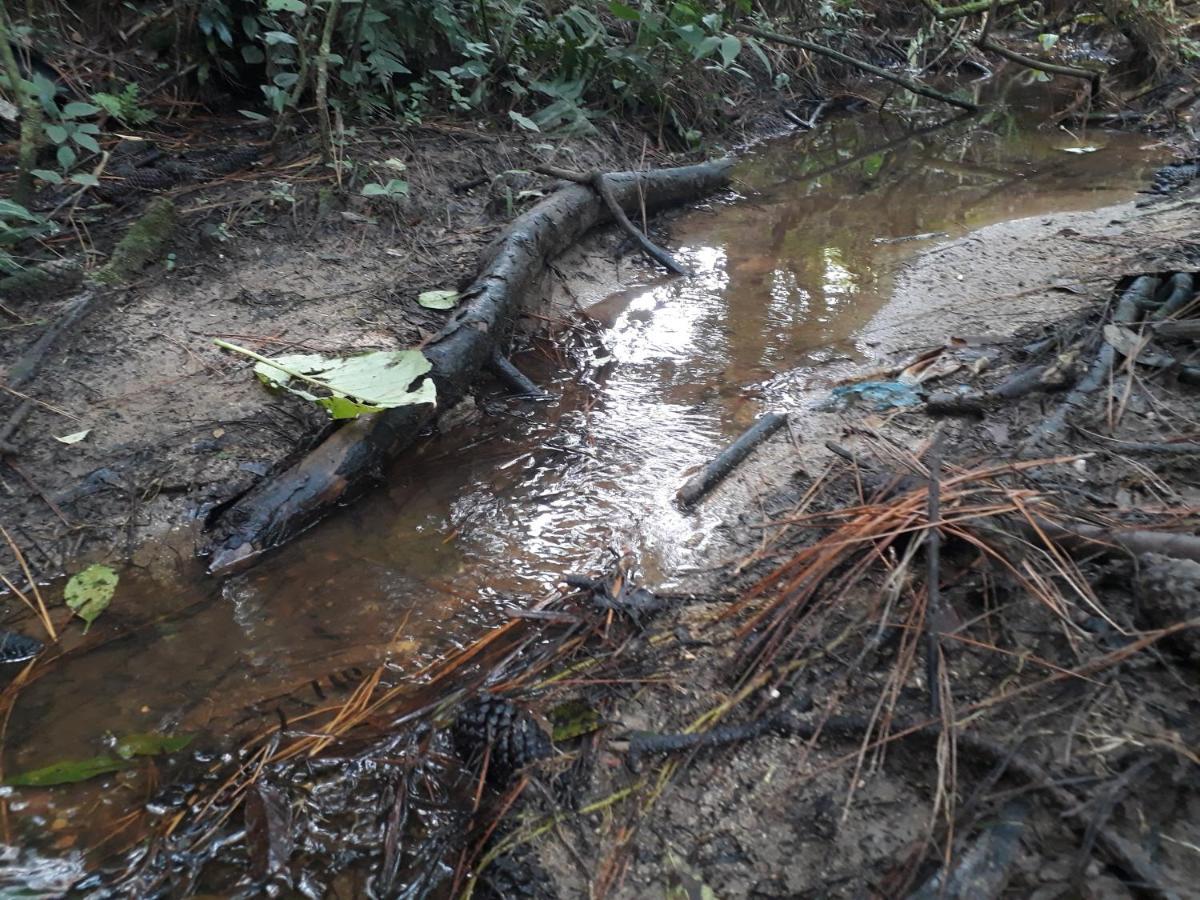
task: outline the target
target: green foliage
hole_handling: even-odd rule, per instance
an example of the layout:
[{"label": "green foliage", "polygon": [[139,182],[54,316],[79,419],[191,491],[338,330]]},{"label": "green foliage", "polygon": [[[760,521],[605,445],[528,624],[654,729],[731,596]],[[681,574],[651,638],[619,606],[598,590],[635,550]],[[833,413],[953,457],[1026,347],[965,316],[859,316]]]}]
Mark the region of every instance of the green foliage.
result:
[{"label": "green foliage", "polygon": [[[482,110],[507,114],[516,129],[564,133],[589,131],[599,109],[647,114],[674,127],[681,137],[693,132],[721,98],[718,88],[751,77],[743,62],[749,54],[770,74],[766,55],[756,43],[727,32],[730,16],[750,12],[749,1],[681,0],[671,3],[576,2],[561,8],[520,0],[432,0],[418,4],[400,0],[347,0],[342,4],[327,65],[331,76],[330,103],[347,114],[397,116],[415,124],[431,109]],[[263,104],[269,113],[278,117],[310,95],[319,33],[330,8],[327,0],[266,0],[247,16],[233,0],[201,0],[196,19],[207,52],[199,71],[209,77],[215,67],[236,80],[250,67],[261,67]],[[702,85],[713,90],[706,103],[681,103]]]},{"label": "green foliage", "polygon": [[[423,377],[431,370],[431,364],[419,350],[381,351],[343,358],[328,358],[315,354],[294,354],[271,359],[222,340],[214,340],[216,345],[256,360],[255,373],[263,383],[270,387],[284,390],[324,407],[334,419],[345,419],[402,406],[436,403],[436,389],[432,379]],[[320,395],[311,393],[311,387],[321,391]]]},{"label": "green foliage", "polygon": [[130,82],[117,94],[99,92],[91,95],[91,100],[109,115],[128,125],[139,126],[147,124],[155,118],[155,113],[141,106],[139,100],[139,85]]},{"label": "green foliage", "polygon": [[53,234],[58,230],[54,223],[30,211],[23,206],[10,199],[0,198],[0,271],[15,272],[21,269],[6,248],[10,247],[27,238]]},{"label": "green foliage", "polygon": [[137,733],[116,740],[113,746],[114,754],[103,754],[85,759],[61,761],[27,772],[5,778],[5,784],[11,786],[45,787],[79,782],[129,768],[134,758],[141,756],[152,756],[177,752],[187,747],[194,737],[190,735],[163,735],[152,733]]}]

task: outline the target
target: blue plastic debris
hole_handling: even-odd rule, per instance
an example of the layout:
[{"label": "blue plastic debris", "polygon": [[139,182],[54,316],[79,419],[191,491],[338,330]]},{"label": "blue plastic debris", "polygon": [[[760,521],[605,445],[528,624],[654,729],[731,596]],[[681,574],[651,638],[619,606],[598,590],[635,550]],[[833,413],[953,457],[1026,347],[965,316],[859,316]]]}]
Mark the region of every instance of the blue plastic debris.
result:
[{"label": "blue plastic debris", "polygon": [[922,402],[922,397],[915,386],[897,381],[884,382],[878,381],[868,381],[834,388],[825,408],[842,409],[857,405],[864,405],[874,411],[881,411],[918,405]]}]

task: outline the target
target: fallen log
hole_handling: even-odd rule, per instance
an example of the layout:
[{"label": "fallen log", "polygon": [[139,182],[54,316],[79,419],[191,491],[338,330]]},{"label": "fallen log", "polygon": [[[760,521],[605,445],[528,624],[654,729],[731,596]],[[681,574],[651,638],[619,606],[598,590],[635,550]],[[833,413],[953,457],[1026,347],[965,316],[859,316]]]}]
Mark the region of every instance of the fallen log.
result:
[{"label": "fallen log", "polygon": [[693,273],[678,263],[671,255],[651,241],[646,234],[637,228],[624,212],[608,185],[605,173],[582,174],[551,166],[540,165],[533,168],[535,172],[579,184],[591,186],[604,201],[616,224],[632,238],[647,256],[675,274],[692,277]]},{"label": "fallen log", "polygon": [[[262,482],[220,514],[212,526],[210,574],[228,573],[245,566],[260,554],[287,541],[353,497],[380,475],[385,464],[411,443],[436,412],[426,405],[401,407],[358,419],[339,429],[294,466]],[[595,226],[611,220],[605,202],[592,188],[573,184],[558,191],[516,219],[482,256],[476,277],[443,330],[424,347],[437,389],[439,407],[447,410],[457,402],[493,356],[494,348],[506,342],[522,302],[542,274],[546,261],[570,247]],[[704,164],[642,173],[631,172],[608,175],[605,180],[623,209],[657,210],[693,199],[728,184],[733,160],[720,160]]]},{"label": "fallen log", "polygon": [[898,85],[913,93],[972,112],[978,110],[978,105],[966,99],[943,93],[906,77],[843,53],[832,48],[803,39],[768,31],[745,25],[739,24],[734,26],[733,30],[764,40],[782,44],[827,57]]}]

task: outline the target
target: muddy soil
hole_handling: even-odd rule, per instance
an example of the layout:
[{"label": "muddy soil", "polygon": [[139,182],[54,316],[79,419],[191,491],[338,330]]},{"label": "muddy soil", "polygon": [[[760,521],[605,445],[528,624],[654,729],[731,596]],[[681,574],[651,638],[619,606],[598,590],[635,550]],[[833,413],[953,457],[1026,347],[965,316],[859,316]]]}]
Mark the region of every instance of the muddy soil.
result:
[{"label": "muddy soil", "polygon": [[[947,839],[933,804],[943,773],[928,743],[901,742],[857,771],[844,759],[863,739],[836,735],[817,744],[783,733],[693,755],[652,804],[641,787],[664,771],[659,756],[628,772],[625,745],[631,731],[677,732],[732,693],[729,674],[742,649],[730,623],[715,622],[738,593],[802,544],[809,532],[781,524],[835,460],[823,444],[831,438],[889,465],[927,440],[933,425],[923,412],[826,411],[817,402],[848,379],[878,377],[932,348],[944,347],[945,382],[999,379],[1019,365],[1020,348],[1047,330],[1067,337],[1091,326],[1120,275],[1150,269],[1193,269],[1194,200],[1181,196],[1141,208],[1131,203],[1087,213],[1041,216],[993,226],[932,247],[903,271],[891,300],[865,324],[855,319],[850,346],[820,347],[798,367],[736,367],[701,389],[681,373],[675,402],[686,411],[717,398],[737,411],[725,425],[749,423],[764,396],[785,405],[793,423],[711,496],[692,519],[686,566],[660,564],[651,581],[687,602],[612,633],[628,640],[611,671],[568,689],[612,723],[588,739],[595,767],[572,788],[580,807],[641,783],[631,798],[564,821],[534,846],[524,877],[548,876],[559,896],[584,896],[601,888],[630,898],[703,883],[720,896],[896,896],[895,884],[921,882]],[[30,392],[83,421],[79,425],[41,406],[21,433],[23,477],[4,475],[21,541],[39,574],[52,574],[77,555],[123,555],[151,535],[190,524],[304,448],[320,431],[323,420],[261,389],[244,365],[209,346],[216,333],[268,353],[289,348],[338,351],[409,346],[438,327],[440,318],[414,304],[420,290],[457,285],[522,193],[540,186],[521,180],[455,193],[453,185],[527,164],[517,142],[453,129],[388,140],[380,157],[404,159],[413,202],[396,212],[355,201],[320,215],[317,195],[270,210],[272,172],[262,173],[260,206],[247,214],[243,194],[188,193],[200,218],[209,204],[235,204],[225,229],[177,248],[174,267],[125,292],[93,317]],[[190,704],[272,693],[258,718],[284,714],[270,704],[330,662],[355,662],[369,631],[389,655],[400,622],[409,637],[414,601],[453,645],[466,580],[478,581],[453,542],[476,518],[501,515],[494,488],[524,444],[501,432],[500,451],[474,458],[468,472],[435,464],[461,449],[449,441],[395,479],[372,513],[331,522],[324,546],[306,543],[280,555],[278,565],[221,587],[233,611],[228,642],[244,641],[250,665],[204,647],[148,643],[151,671],[183,670],[176,693],[189,693],[194,669],[209,679]],[[1172,655],[1058,685],[1030,711],[1006,708],[983,727],[997,741],[1023,727],[1032,737],[1024,748],[1057,776],[1096,778],[1113,799],[1106,815],[1129,841],[1154,842],[1166,884],[1195,877],[1194,797],[1176,784],[1175,756],[1154,760],[1152,789],[1171,792],[1172,805],[1149,803],[1108,776],[1142,760],[1129,755],[1145,746],[1168,746],[1193,707],[1190,674]],[[1051,475],[1050,491],[1127,511],[1144,506],[1190,507],[1195,472],[1173,456],[1168,480],[1149,462],[1109,453]],[[1106,857],[1083,853],[1054,805],[1038,800],[1013,878],[1015,895],[1060,896],[1085,873],[1099,896],[1126,896]],[[883,651],[847,675],[854,646],[827,648],[798,675],[771,687],[792,705],[861,718],[870,712],[891,669]],[[559,303],[546,326],[557,328],[580,310],[595,324],[653,314],[611,296],[616,239],[608,235],[561,264],[593,257],[593,274],[555,282]],[[948,424],[947,466],[1015,455],[1025,431],[1055,400],[1027,398],[978,422]],[[1047,611],[1022,607],[1002,624],[1024,658],[1073,666],[1109,649],[1110,632],[1083,641]],[[1189,428],[1187,389],[1174,384],[1144,396],[1135,383],[1114,438],[1152,440]],[[482,547],[507,565],[492,575],[493,605],[471,607],[472,636],[530,597],[546,572],[521,557],[514,542]],[[966,650],[952,658],[955,697],[978,698],[1028,672],[1019,664]],[[310,614],[330,657],[293,665],[261,636]],[[579,148],[569,162],[579,168],[622,168],[645,163],[640,146],[605,137]],[[382,527],[391,503],[447,532],[438,560],[425,544],[395,551],[408,535]],[[544,517],[508,537],[548,526],[598,544],[612,532],[572,514]],[[1133,624],[1128,571],[1120,570],[1100,598],[1121,626]],[[859,502],[854,472],[837,469],[817,505],[830,510]],[[955,795],[960,804],[997,761],[961,751]],[[73,716],[50,692],[27,718],[24,767],[35,765],[42,710]],[[898,716],[916,716],[928,694],[919,672],[900,684]],[[961,619],[982,615],[971,572],[950,599]],[[540,465],[549,509],[577,471]],[[954,836],[969,841],[1000,801],[990,792]],[[437,478],[466,492],[448,514],[430,499]],[[388,674],[401,682],[426,662],[406,646],[403,669],[390,654]],[[641,513],[641,528],[669,537],[677,516]],[[836,197],[822,215],[868,242],[869,223],[839,221]],[[752,279],[771,254],[748,253],[730,268]],[[82,444],[60,445],[51,438],[88,425],[95,430]],[[77,714],[97,734],[108,720],[98,705]],[[668,493],[680,467],[660,473],[648,454],[646,468]],[[560,539],[533,548],[567,567]],[[596,454],[592,444],[551,448],[561,456]],[[565,412],[589,419],[595,412],[586,396]],[[154,724],[176,727],[190,707],[162,715]],[[861,313],[831,301],[825,313],[853,318]],[[631,405],[623,427],[637,431],[642,411]],[[843,598],[846,611],[872,595],[861,591]],[[1031,793],[1029,784],[1005,780],[1003,791]],[[520,811],[511,828],[540,812],[534,804]],[[911,225],[893,238],[924,230],[915,208]],[[560,359],[543,343],[545,372]],[[190,531],[179,542],[182,556],[196,546]],[[341,600],[354,610],[336,617],[328,610]],[[43,798],[50,821],[65,808]],[[576,759],[570,745],[553,770]],[[339,564],[358,579],[339,582]]]},{"label": "muddy soil", "polygon": [[[689,158],[654,152],[638,135],[613,127],[553,151],[542,141],[490,127],[435,122],[413,129],[364,131],[357,142],[353,182],[343,194],[333,192],[333,176],[316,160],[291,151],[223,178],[162,192],[176,202],[179,224],[165,257],[109,297],[59,344],[26,392],[37,405],[12,442],[20,451],[0,475],[7,526],[40,578],[61,573],[70,561],[129,557],[135,549],[174,530],[171,546],[186,557],[203,547],[196,527],[211,512],[305,452],[328,428],[328,419],[309,404],[267,392],[250,373],[253,363],[215,348],[213,338],[223,338],[269,356],[289,352],[351,353],[413,346],[439,329],[448,313],[423,309],[415,300],[425,290],[454,288],[472,275],[480,252],[505,223],[545,193],[550,180],[528,174],[529,165],[547,162],[586,171],[674,164]],[[4,299],[13,319],[0,346],[0,370],[14,363],[46,322],[54,321],[71,298],[40,293]],[[85,207],[80,213],[98,247],[88,265],[97,266],[153,194],[129,190],[117,207]],[[161,149],[257,145],[264,137],[235,121],[208,120],[198,135],[139,135]],[[408,182],[408,196],[398,200],[372,200],[359,195],[362,184],[400,177]],[[731,144],[782,127],[769,114],[742,120]],[[87,429],[86,440],[68,445],[54,439]],[[11,395],[0,407],[5,420],[22,399]]]},{"label": "muddy soil", "polygon": [[[933,740],[917,736],[874,748],[864,724],[886,707],[894,733],[928,716],[929,685],[919,665],[892,681],[900,654],[838,632],[886,588],[882,575],[865,590],[845,592],[798,631],[792,651],[808,661],[796,671],[783,667],[720,722],[757,722],[783,707],[810,722],[832,722],[817,741],[781,726],[731,746],[644,757],[632,772],[627,748],[639,732],[679,734],[737,694],[752,635],[736,631],[749,613],[731,615],[728,601],[683,602],[658,618],[593,675],[600,685],[577,693],[609,723],[601,735],[567,752],[594,760],[577,804],[590,814],[570,814],[536,801],[512,822],[518,836],[557,814],[560,824],[529,842],[534,851],[495,875],[501,885],[549,877],[559,896],[670,896],[821,897],[906,896],[936,873],[942,855],[960,860],[1019,797],[1024,834],[997,890],[1004,896],[1122,898],[1143,895],[1146,885],[1065,820],[1070,813],[1026,777],[996,775],[1005,752],[1033,759],[1062,784],[1074,784],[1087,822],[1110,831],[1151,862],[1152,896],[1193,896],[1200,879],[1200,796],[1194,788],[1195,640],[1168,643],[1087,678],[1064,679],[974,718],[969,729],[982,743],[961,742],[949,777]],[[1062,343],[1095,324],[1121,274],[1195,269],[1199,196],[1131,203],[1083,213],[1032,217],[984,228],[923,253],[901,272],[893,298],[864,329],[877,355],[871,365],[829,379],[831,387],[904,366],[921,352],[943,346],[954,361],[940,385],[995,383],[1025,363],[1028,344],[1050,334]],[[734,598],[813,540],[812,526],[787,525],[800,512],[856,504],[874,465],[891,474],[928,443],[937,421],[918,410],[824,412],[792,409],[792,431],[770,441],[709,501],[731,491],[744,513],[724,522],[726,568],[684,579],[677,590]],[[1067,618],[1082,625],[1075,636],[1033,598],[988,593],[986,572],[949,562],[943,588],[955,623],[990,621],[995,647],[958,645],[946,658],[954,702],[964,708],[1029,680],[1022,659],[1071,668],[1100,659],[1147,630],[1197,616],[1194,595],[1157,620],[1133,557],[1092,555],[1079,564],[1096,602],[1069,602]],[[1120,369],[1064,440],[1032,454],[1086,454],[1086,458],[1033,470],[1025,485],[1070,508],[1136,518],[1157,508],[1178,510],[1178,529],[1192,534],[1200,470],[1192,454],[1139,453],[1136,446],[1194,435],[1194,389],[1143,371],[1134,379]],[[943,420],[945,465],[952,471],[1029,456],[1023,439],[1062,398],[1044,394],[990,410],[984,420]],[[837,440],[869,468],[849,467],[823,444]],[[957,812],[946,816],[946,783]]]}]

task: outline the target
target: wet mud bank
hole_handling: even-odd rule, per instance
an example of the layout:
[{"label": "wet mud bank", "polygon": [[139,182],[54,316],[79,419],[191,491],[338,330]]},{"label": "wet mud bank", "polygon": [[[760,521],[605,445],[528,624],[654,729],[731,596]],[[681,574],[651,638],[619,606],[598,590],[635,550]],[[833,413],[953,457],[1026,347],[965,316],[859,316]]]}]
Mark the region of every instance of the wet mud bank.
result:
[{"label": "wet mud bank", "polygon": [[[929,516],[930,443],[937,425],[920,406],[877,409],[851,389],[847,408],[828,408],[835,390],[894,380],[921,358],[922,389],[981,388],[1035,363],[1044,371],[1107,323],[1101,312],[1126,274],[1187,270],[1193,206],[1185,196],[1141,208],[1126,200],[1153,168],[1155,149],[1135,135],[931,128],[850,118],[755,150],[735,175],[739,197],[723,198],[674,223],[671,248],[697,277],[666,279],[616,253],[621,238],[603,234],[552,264],[545,308],[526,318],[516,361],[555,401],[522,400],[486,383],[434,435],[388,469],[385,488],[308,532],[251,571],[216,583],[165,551],[143,550],[109,619],[25,689],[9,725],[7,772],[104,750],[104,734],[154,729],[197,736],[187,751],[86,784],[21,792],[12,825],[50,878],[50,859],[68,859],[66,882],[106,858],[104,881],[164,893],[286,883],[310,893],[452,895],[465,889],[638,896],[672,885],[708,885],[719,895],[849,895],[927,881],[948,846],[955,861],[972,849],[1012,794],[1034,797],[1020,832],[1051,835],[1041,856],[1024,843],[1002,866],[1022,889],[1070,884],[1080,870],[1113,886],[1150,875],[1125,843],[1143,841],[1165,887],[1187,867],[1186,793],[1147,830],[1127,830],[1143,811],[1129,785],[1176,783],[1188,698],[1174,689],[1180,632],[1131,610],[1128,562],[1099,552],[1082,560],[1019,529],[1022,518],[1187,529],[1188,467],[1165,479],[1147,465],[1060,447],[1058,463],[1014,469],[1009,450],[1057,399],[1034,395],[980,421],[943,421],[936,492],[945,514]],[[790,421],[689,512],[674,497],[688,476],[766,411],[786,412]],[[1184,435],[1173,396],[1116,372],[1106,397],[1122,442],[1154,422]],[[1089,852],[1038,774],[1109,804]],[[152,833],[148,854],[95,843],[130,814],[129,837]],[[927,592],[930,521],[947,521],[934,594]],[[929,632],[942,636],[936,670],[923,659]],[[1160,565],[1153,585],[1188,577]],[[89,832],[42,826],[88,820]],[[107,803],[118,786],[137,801]]]}]

